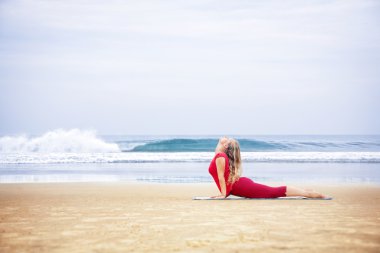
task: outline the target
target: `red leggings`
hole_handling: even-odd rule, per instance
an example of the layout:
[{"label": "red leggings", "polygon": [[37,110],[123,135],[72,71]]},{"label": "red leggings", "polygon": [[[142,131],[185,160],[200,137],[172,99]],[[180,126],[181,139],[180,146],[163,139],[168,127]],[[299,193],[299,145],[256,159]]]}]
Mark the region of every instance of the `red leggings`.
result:
[{"label": "red leggings", "polygon": [[246,177],[241,177],[238,181],[233,184],[230,194],[241,197],[252,198],[270,198],[285,197],[286,195],[286,186],[273,187],[253,182],[252,180]]}]

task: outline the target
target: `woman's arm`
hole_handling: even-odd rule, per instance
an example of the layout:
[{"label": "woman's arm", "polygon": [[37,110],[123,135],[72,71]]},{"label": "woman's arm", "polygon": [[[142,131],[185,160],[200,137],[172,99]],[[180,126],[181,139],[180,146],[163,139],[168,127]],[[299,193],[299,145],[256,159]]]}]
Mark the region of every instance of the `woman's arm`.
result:
[{"label": "woman's arm", "polygon": [[216,164],[217,168],[218,178],[221,190],[221,193],[223,197],[226,197],[226,184],[224,176],[225,168],[225,159],[224,157],[220,157],[216,159]]}]

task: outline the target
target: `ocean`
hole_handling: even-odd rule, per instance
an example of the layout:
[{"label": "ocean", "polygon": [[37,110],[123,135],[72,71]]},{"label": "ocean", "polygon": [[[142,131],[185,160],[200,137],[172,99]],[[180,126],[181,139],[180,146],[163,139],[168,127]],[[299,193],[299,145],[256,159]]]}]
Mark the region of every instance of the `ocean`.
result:
[{"label": "ocean", "polygon": [[[180,183],[214,182],[208,172],[208,166],[214,155],[214,151],[220,135],[97,135],[95,131],[88,131],[76,129],[68,130],[57,129],[38,136],[0,136],[0,183],[66,182],[111,182],[122,181],[145,182]],[[238,140],[240,144],[243,163],[243,175],[259,182],[322,182],[343,183],[357,182],[380,183],[380,135],[374,135],[227,135]]]}]

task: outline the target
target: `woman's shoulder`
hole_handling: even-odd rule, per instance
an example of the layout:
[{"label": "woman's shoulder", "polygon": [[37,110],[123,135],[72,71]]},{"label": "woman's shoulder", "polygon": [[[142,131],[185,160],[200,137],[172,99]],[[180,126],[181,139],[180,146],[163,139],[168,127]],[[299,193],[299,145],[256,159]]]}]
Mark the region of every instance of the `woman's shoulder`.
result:
[{"label": "woman's shoulder", "polygon": [[219,152],[215,154],[215,159],[219,157],[223,157],[228,159],[227,154],[223,152]]},{"label": "woman's shoulder", "polygon": [[229,164],[229,160],[227,154],[223,152],[220,152],[216,154],[213,160],[215,162],[215,164],[218,158],[222,158],[223,157],[225,161],[225,167],[226,165],[228,169]]}]

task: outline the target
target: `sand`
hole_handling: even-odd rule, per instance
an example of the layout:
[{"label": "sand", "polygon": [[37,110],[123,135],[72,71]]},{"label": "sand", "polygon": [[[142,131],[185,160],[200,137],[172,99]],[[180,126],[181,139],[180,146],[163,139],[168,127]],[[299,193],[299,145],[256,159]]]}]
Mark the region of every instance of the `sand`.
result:
[{"label": "sand", "polygon": [[[292,200],[210,201],[197,201],[190,199],[196,195],[210,196],[218,194],[216,186],[210,183],[193,184],[115,183],[62,183],[58,184],[0,184],[0,252],[175,252],[285,252],[380,252],[380,186],[367,184],[317,185],[306,186],[334,197],[331,201]],[[306,187],[302,185],[291,184],[295,186]]]}]

